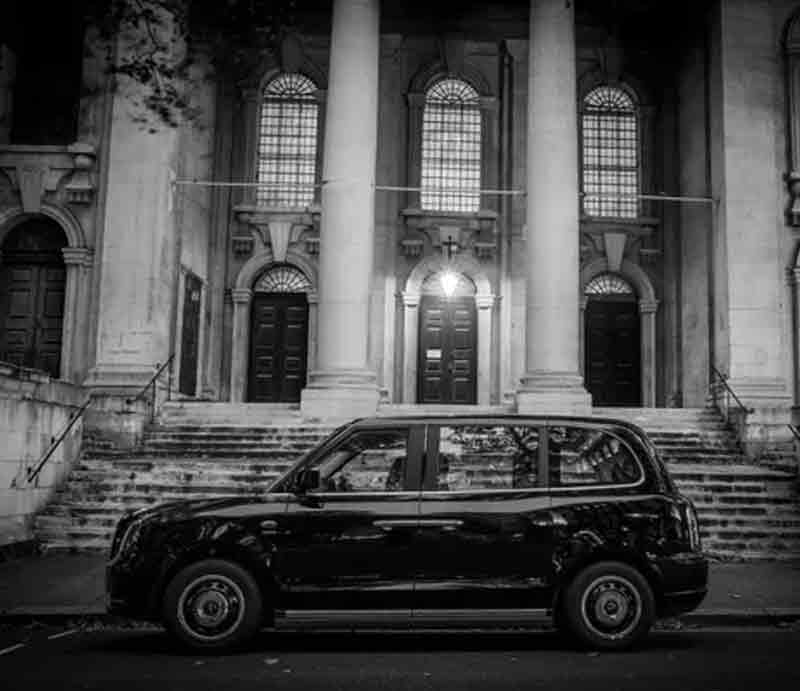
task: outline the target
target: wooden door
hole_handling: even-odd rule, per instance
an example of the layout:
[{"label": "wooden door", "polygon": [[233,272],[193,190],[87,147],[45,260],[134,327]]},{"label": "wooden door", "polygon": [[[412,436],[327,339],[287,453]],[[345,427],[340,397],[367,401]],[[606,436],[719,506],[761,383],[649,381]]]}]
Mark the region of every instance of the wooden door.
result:
[{"label": "wooden door", "polygon": [[53,262],[12,261],[0,266],[0,360],[45,371],[55,378],[60,377],[60,365],[65,285],[65,268]]},{"label": "wooden door", "polygon": [[308,325],[308,302],[305,294],[287,293],[256,293],[253,300],[249,389],[249,400],[256,402],[299,402],[302,389],[306,384]]},{"label": "wooden door", "polygon": [[183,317],[181,339],[181,350],[179,384],[179,392],[189,396],[195,396],[196,392],[199,349],[200,311],[202,283],[198,277],[188,272],[185,277],[184,286]]},{"label": "wooden door", "polygon": [[633,301],[619,301],[600,299],[589,299],[586,310],[585,342],[585,381],[595,406],[641,406],[640,322],[637,303]]},{"label": "wooden door", "polygon": [[472,404],[476,402],[477,348],[477,320],[474,297],[444,299],[436,296],[423,296],[420,307],[420,333],[418,363],[418,399],[419,403]]}]

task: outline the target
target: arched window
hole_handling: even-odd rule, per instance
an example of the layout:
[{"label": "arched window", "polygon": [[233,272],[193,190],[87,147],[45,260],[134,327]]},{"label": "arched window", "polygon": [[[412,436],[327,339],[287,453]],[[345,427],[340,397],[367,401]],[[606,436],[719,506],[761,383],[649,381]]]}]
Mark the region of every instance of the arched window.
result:
[{"label": "arched window", "polygon": [[592,90],[583,100],[581,124],[582,134],[582,174],[583,212],[590,216],[636,218],[639,210],[639,139],[637,109],[633,100],[624,89],[608,86],[601,86]]},{"label": "arched window", "polygon": [[292,265],[286,264],[278,264],[267,270],[256,282],[254,286],[254,292],[277,293],[302,293],[311,291],[312,287],[311,283],[304,273]]},{"label": "arched window", "polygon": [[584,292],[585,296],[635,296],[634,291],[630,284],[621,277],[615,274],[609,273],[603,273],[592,279],[585,287]]},{"label": "arched window", "polygon": [[421,201],[422,209],[449,212],[477,212],[480,206],[481,166],[481,113],[478,92],[464,81],[454,78],[445,78],[435,83],[426,93],[422,128]]},{"label": "arched window", "polygon": [[315,93],[317,88],[311,80],[300,74],[282,74],[264,86],[259,126],[257,172],[256,179],[264,187],[258,187],[257,202],[262,205],[285,207],[304,207],[313,202],[316,173],[318,122],[318,105]]}]

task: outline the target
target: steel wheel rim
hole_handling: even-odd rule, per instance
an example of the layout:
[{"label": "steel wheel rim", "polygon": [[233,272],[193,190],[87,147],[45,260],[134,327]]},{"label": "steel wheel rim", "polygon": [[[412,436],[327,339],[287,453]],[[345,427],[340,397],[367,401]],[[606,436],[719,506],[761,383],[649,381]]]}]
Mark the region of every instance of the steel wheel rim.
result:
[{"label": "steel wheel rim", "polygon": [[184,630],[197,639],[209,642],[217,641],[228,636],[238,628],[244,618],[245,610],[245,596],[240,586],[229,577],[219,574],[207,574],[196,578],[186,585],[180,595],[177,606],[178,619]]},{"label": "steel wheel rim", "polygon": [[584,591],[581,601],[581,615],[588,628],[595,634],[607,640],[619,640],[629,635],[641,621],[643,610],[642,599],[637,587],[626,578],[616,575],[605,575],[595,579]]}]

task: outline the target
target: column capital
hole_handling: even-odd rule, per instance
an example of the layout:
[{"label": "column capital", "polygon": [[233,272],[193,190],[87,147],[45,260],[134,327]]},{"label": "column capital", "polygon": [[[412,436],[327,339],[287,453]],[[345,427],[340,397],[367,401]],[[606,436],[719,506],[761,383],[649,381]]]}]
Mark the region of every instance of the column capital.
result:
[{"label": "column capital", "polygon": [[482,295],[475,298],[476,306],[481,310],[489,309],[493,307],[495,302],[495,295]]},{"label": "column capital", "polygon": [[657,300],[647,301],[649,300],[639,300],[639,310],[640,314],[654,313],[658,310],[659,301]]},{"label": "column capital", "polygon": [[74,265],[91,266],[93,258],[93,250],[83,247],[66,247],[61,250],[65,265]]},{"label": "column capital", "polygon": [[418,308],[421,298],[420,294],[407,293],[403,293],[402,296],[404,306],[408,308]]},{"label": "column capital", "polygon": [[251,302],[253,295],[253,290],[246,288],[235,288],[231,290],[231,295],[233,303],[238,304],[248,304]]}]

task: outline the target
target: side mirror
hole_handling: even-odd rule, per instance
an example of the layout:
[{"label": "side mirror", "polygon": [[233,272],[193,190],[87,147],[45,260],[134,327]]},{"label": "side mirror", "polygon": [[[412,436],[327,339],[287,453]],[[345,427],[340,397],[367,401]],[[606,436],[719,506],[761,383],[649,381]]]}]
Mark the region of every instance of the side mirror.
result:
[{"label": "side mirror", "polygon": [[319,470],[315,468],[308,468],[301,471],[296,478],[295,487],[295,492],[302,494],[319,488],[320,482],[320,477]]}]

